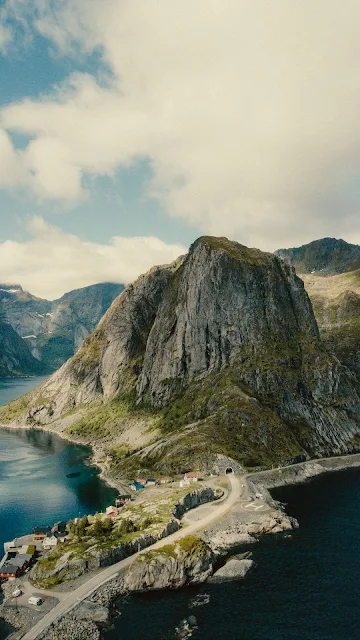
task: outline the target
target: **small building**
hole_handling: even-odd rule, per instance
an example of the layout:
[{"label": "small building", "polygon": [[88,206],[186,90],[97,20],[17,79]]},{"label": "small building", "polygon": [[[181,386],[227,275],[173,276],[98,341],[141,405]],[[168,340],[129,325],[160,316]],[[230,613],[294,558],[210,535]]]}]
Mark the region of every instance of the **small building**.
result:
[{"label": "small building", "polygon": [[144,484],[140,483],[138,483],[135,479],[130,486],[131,489],[135,491],[140,491],[138,490],[144,489]]},{"label": "small building", "polygon": [[118,507],[120,507],[129,502],[131,502],[131,498],[132,499],[130,494],[123,494],[125,495],[120,495],[116,498],[115,502],[115,506]]},{"label": "small building", "polygon": [[30,566],[33,558],[33,556],[29,554],[18,554],[13,557],[9,558],[9,564],[13,565],[18,567],[20,571],[21,572],[25,571],[26,568]]},{"label": "small building", "polygon": [[146,479],[142,478],[136,478],[135,482],[136,482],[145,486],[146,482]]},{"label": "small building", "polygon": [[59,540],[58,536],[54,535],[47,537],[42,540],[42,545],[44,549],[44,550],[48,550],[57,546]]},{"label": "small building", "polygon": [[10,549],[14,549],[18,547],[17,539],[12,540],[14,541],[5,542],[4,545],[4,553],[6,554]]},{"label": "small building", "polygon": [[157,484],[157,480],[152,478],[146,480],[146,486],[156,486]]},{"label": "small building", "polygon": [[111,462],[113,460],[113,456],[109,454],[107,454],[106,457],[106,462]]},{"label": "small building", "polygon": [[35,527],[32,532],[32,536],[34,541],[38,540],[42,540],[47,537],[51,536],[51,529],[48,525],[47,527]]},{"label": "small building", "polygon": [[184,480],[190,482],[198,482],[198,474],[195,472],[188,472],[184,474]]},{"label": "small building", "polygon": [[6,564],[0,567],[0,578],[6,578],[4,579],[14,578],[18,577],[20,575],[20,571],[19,567],[12,564]]},{"label": "small building", "polygon": [[106,508],[106,516],[109,517],[115,517],[118,513],[118,512],[117,508],[113,506],[110,506]]},{"label": "small building", "polygon": [[173,479],[170,477],[162,477],[161,479],[160,477],[159,484],[164,484],[168,483],[173,482]]},{"label": "small building", "polygon": [[67,533],[67,522],[65,521],[61,521],[54,524],[51,530],[52,534],[58,537],[65,537]]}]

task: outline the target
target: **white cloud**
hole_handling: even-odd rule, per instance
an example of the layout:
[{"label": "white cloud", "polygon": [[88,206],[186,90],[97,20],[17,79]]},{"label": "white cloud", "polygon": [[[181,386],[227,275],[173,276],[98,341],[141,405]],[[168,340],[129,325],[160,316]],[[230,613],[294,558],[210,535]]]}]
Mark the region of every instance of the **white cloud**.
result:
[{"label": "white cloud", "polygon": [[[8,27],[4,24],[0,24],[0,53],[5,54],[6,54],[8,46],[12,39],[12,33],[9,27]],[[3,15],[1,11],[0,12],[0,20],[2,20]]]},{"label": "white cloud", "polygon": [[270,248],[309,240],[322,235],[343,235],[343,230],[357,226],[360,203],[360,134],[358,108],[360,101],[360,39],[359,35],[360,4],[355,0],[327,0],[292,2],[288,0],[180,0],[56,0],[11,0],[11,7],[21,16],[33,16],[33,27],[58,46],[64,53],[80,48],[85,55],[97,50],[114,75],[106,87],[100,86],[92,75],[75,73],[51,96],[7,106],[0,112],[3,128],[33,136],[28,148],[15,156],[23,172],[21,181],[42,197],[72,201],[84,197],[82,175],[112,174],[116,168],[149,156],[155,173],[149,192],[160,198],[171,216],[180,217],[210,233],[235,236],[244,243]]},{"label": "white cloud", "polygon": [[55,299],[67,291],[99,282],[109,281],[127,284],[154,265],[169,263],[187,250],[180,245],[168,244],[155,237],[114,237],[109,244],[103,244],[82,241],[77,236],[65,233],[58,228],[47,224],[40,216],[34,216],[29,223],[29,229],[33,238],[24,242],[6,241],[0,244],[0,281],[5,282],[16,282],[35,295],[49,299]]}]

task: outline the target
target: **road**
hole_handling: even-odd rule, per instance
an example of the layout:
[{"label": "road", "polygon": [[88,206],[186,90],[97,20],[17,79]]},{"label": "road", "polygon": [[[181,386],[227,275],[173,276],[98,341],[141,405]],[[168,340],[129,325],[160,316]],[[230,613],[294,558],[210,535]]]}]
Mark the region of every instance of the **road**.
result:
[{"label": "road", "polygon": [[[247,490],[247,484],[244,476],[238,477],[230,473],[229,478],[231,485],[231,490],[227,498],[223,503],[215,504],[212,512],[205,515],[199,520],[193,523],[148,547],[147,549],[137,553],[105,569],[91,578],[85,583],[72,592],[65,595],[57,605],[48,613],[28,632],[22,638],[22,640],[34,640],[48,628],[53,623],[60,617],[68,613],[101,586],[118,575],[119,572],[127,568],[134,560],[139,555],[148,551],[160,548],[166,544],[172,543],[185,536],[206,528],[220,518],[231,509],[239,498],[242,497],[242,492]],[[48,594],[56,597],[56,592],[48,592]]]}]

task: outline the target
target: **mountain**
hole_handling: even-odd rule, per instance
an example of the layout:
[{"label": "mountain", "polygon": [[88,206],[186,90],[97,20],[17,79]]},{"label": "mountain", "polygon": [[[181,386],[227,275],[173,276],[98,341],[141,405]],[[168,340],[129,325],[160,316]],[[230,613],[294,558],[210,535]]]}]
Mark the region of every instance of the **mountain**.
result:
[{"label": "mountain", "polygon": [[275,254],[285,260],[289,261],[295,268],[297,273],[304,274],[314,273],[325,276],[352,271],[360,268],[360,246],[356,245],[350,244],[341,239],[329,238],[324,238],[296,248],[276,250]]},{"label": "mountain", "polygon": [[13,377],[35,375],[40,375],[49,372],[44,365],[34,358],[30,352],[26,343],[18,335],[10,325],[0,320],[0,377]]},{"label": "mountain", "polygon": [[45,425],[112,453],[111,473],[122,475],[144,469],[153,469],[161,472],[193,468],[215,468],[221,456],[230,457],[246,467],[267,466],[289,459],[352,452],[359,446],[360,388],[355,376],[323,346],[309,298],[293,268],[275,255],[248,248],[225,238],[201,237],[190,248],[189,253],[172,264],[154,268],[125,289],[104,316],[96,330],[85,340],[77,354],[38,389],[2,410],[1,421]]},{"label": "mountain", "polygon": [[60,367],[63,363],[77,351],[82,341],[97,325],[100,319],[116,297],[124,289],[123,285],[110,283],[101,283],[66,293],[63,297],[52,302],[38,298],[23,290],[20,285],[0,284],[0,312],[3,317],[27,343],[34,357],[53,369]]},{"label": "mountain", "polygon": [[347,243],[343,240],[324,238],[298,248],[277,251],[276,254],[288,261],[294,266],[298,274],[303,280],[307,291],[311,299],[314,311],[323,341],[330,351],[334,352],[342,363],[354,370],[360,380],[360,246]]}]

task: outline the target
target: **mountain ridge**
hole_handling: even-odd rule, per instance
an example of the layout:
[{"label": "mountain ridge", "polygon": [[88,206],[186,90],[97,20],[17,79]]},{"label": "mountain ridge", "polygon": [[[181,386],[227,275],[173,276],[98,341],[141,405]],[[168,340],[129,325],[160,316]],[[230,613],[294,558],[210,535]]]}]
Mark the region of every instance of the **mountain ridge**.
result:
[{"label": "mountain ridge", "polygon": [[27,341],[30,350],[35,358],[54,370],[60,366],[76,352],[83,340],[96,326],[106,310],[115,298],[124,289],[123,285],[111,283],[101,283],[68,292],[59,299],[52,301],[39,298],[26,291],[20,285],[6,284],[2,283],[0,287],[0,313],[19,335]]},{"label": "mountain ridge", "polygon": [[213,468],[219,455],[229,456],[247,467],[270,466],[290,458],[329,455],[356,451],[359,445],[360,389],[355,376],[323,346],[308,295],[292,267],[277,256],[248,248],[227,239],[202,236],[191,246],[189,252],[170,265],[155,267],[128,286],[110,307],[94,332],[86,338],[77,354],[38,389],[2,410],[0,418],[3,422],[24,423],[50,428],[112,453],[111,473],[122,475],[141,469],[172,471],[183,467]]},{"label": "mountain ridge", "polygon": [[352,271],[360,268],[360,246],[348,243],[342,239],[339,239],[326,237],[301,246],[288,249],[280,249],[275,251],[275,255],[290,262],[298,274],[316,273],[325,276]]}]

